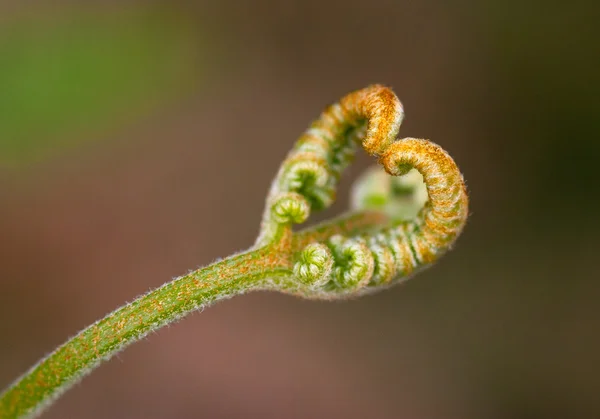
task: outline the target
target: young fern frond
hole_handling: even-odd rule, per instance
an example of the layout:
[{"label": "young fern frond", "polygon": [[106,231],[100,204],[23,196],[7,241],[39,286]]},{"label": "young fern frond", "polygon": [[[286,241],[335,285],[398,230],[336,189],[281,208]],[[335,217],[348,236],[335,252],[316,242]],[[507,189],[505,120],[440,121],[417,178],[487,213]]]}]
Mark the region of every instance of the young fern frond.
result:
[{"label": "young fern frond", "polygon": [[[79,333],[34,366],[0,395],[0,418],[33,417],[97,365],[152,331],[219,300],[256,290],[273,290],[312,299],[334,300],[358,296],[385,288],[406,278],[416,270],[432,263],[452,245],[464,227],[468,212],[468,200],[462,175],[453,160],[441,147],[426,140],[409,138],[396,140],[404,114],[402,104],[389,88],[378,84],[351,93],[327,108],[298,141],[283,163],[270,188],[258,238],[254,246],[248,250],[178,278],[118,309]],[[357,147],[362,146],[368,153],[379,157],[379,162],[390,176],[371,171],[353,188],[352,210],[344,216],[295,233],[291,226],[306,221],[311,211],[326,208],[334,201],[337,185],[343,171],[351,161]]]}]

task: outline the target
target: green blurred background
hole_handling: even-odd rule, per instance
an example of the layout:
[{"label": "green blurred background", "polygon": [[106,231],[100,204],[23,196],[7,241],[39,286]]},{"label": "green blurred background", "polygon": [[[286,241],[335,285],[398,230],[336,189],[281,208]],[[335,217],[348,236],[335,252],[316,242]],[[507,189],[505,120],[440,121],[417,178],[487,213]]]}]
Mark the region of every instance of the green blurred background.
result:
[{"label": "green blurred background", "polygon": [[[64,340],[117,306],[177,275],[249,246],[256,235],[267,187],[286,151],[325,105],[352,90],[377,82],[392,86],[408,111],[401,135],[430,138],[448,150],[464,172],[472,201],[470,222],[454,251],[420,276],[392,290],[345,303],[316,303],[263,292],[227,301],[157,333],[112,359],[59,400],[44,417],[113,418],[600,418],[600,292],[598,196],[600,85],[600,28],[594,2],[474,1],[255,1],[41,1],[0,1],[0,386],[4,386]],[[316,220],[342,212],[347,206],[349,183],[372,162],[361,155],[346,176],[336,205]]]}]

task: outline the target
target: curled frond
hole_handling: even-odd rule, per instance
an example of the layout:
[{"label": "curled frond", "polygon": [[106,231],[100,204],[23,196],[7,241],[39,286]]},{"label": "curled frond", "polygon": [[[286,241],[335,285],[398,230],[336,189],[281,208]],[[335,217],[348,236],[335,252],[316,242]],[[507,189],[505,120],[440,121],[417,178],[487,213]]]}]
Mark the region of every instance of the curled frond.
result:
[{"label": "curled frond", "polygon": [[368,284],[372,276],[374,267],[374,259],[369,248],[360,240],[350,239],[337,235],[331,238],[328,243],[332,251],[335,260],[332,277],[333,289],[345,293],[349,291],[354,291]]},{"label": "curled frond", "polygon": [[310,213],[310,206],[306,199],[301,194],[291,192],[289,193],[283,193],[276,198],[271,208],[271,212],[274,220],[280,224],[292,223],[297,224],[303,223],[308,217]]},{"label": "curled frond", "polygon": [[389,283],[395,278],[397,270],[393,254],[389,247],[385,245],[379,244],[375,238],[372,238],[368,247],[372,253],[374,260],[374,271],[369,285],[377,286],[380,285],[385,285]]},{"label": "curled frond", "polygon": [[297,261],[294,265],[293,272],[296,279],[304,285],[315,291],[325,285],[330,279],[334,261],[330,250],[326,245],[319,243],[312,243],[305,248],[300,254]]},{"label": "curled frond", "polygon": [[416,168],[422,175],[428,192],[429,200],[415,221],[406,226],[402,226],[407,239],[414,252],[415,258],[419,264],[431,263],[442,253],[448,249],[462,230],[466,221],[468,213],[468,199],[463,177],[453,159],[438,145],[423,139],[406,138],[395,143],[386,149],[380,160],[386,171],[393,175],[404,172],[406,165]]},{"label": "curled frond", "polygon": [[[314,299],[337,299],[360,295],[386,287],[406,278],[418,268],[430,264],[451,247],[465,225],[468,212],[468,200],[462,175],[452,158],[439,146],[426,140],[410,138],[396,140],[404,114],[402,105],[392,90],[380,85],[375,85],[351,93],[327,108],[300,138],[281,166],[268,194],[259,236],[255,247],[178,278],[122,307],[81,332],[42,360],[0,395],[0,417],[15,418],[33,416],[102,361],[151,332],[215,301],[258,289],[270,289]],[[371,155],[376,155],[387,173],[371,171],[360,180],[353,194],[353,206],[356,211],[341,218],[298,233],[293,232],[292,225],[306,221],[311,211],[328,207],[334,201],[337,185],[343,171],[352,160],[355,150],[359,144]]]},{"label": "curled frond", "polygon": [[404,117],[404,110],[402,104],[392,90],[382,85],[374,85],[351,93],[344,97],[340,102],[341,111],[345,114],[350,121],[356,121],[367,120],[367,129],[362,142],[362,146],[369,154],[376,155],[380,154],[396,139],[402,122]]},{"label": "curled frond", "polygon": [[[338,102],[327,107],[320,116],[299,139],[294,147],[282,164],[278,173],[272,184],[267,202],[282,192],[295,192],[304,196],[311,205],[311,209],[317,210],[329,207],[335,199],[335,191],[342,172],[352,160],[358,142],[371,154],[375,154],[389,145],[396,137],[403,118],[403,106],[390,89],[380,85],[374,85],[351,93]],[[268,222],[273,219],[269,214],[271,208],[267,207],[263,219],[263,225],[257,244],[267,243],[272,237],[277,228]]]},{"label": "curled frond", "polygon": [[282,168],[278,191],[285,191],[294,192],[304,196],[307,201],[310,202],[312,208],[319,209],[329,206],[334,200],[335,194],[335,190],[331,176],[326,161],[313,153],[300,153],[292,159],[287,160]]},{"label": "curled frond", "polygon": [[[348,235],[335,235],[324,241],[330,248],[334,259],[330,281],[323,285],[320,291],[313,294],[314,298],[336,298],[362,294],[406,278],[417,269],[433,262],[451,246],[464,227],[468,212],[468,200],[462,175],[452,158],[439,146],[426,140],[410,138],[395,140],[403,117],[403,107],[392,91],[378,84],[349,94],[336,104],[329,106],[301,139],[287,160],[293,164],[298,161],[307,161],[305,155],[318,156],[319,162],[328,161],[327,172],[330,176],[327,182],[320,181],[330,187],[327,192],[333,194],[340,170],[350,160],[351,152],[348,133],[352,132],[351,141],[360,143],[368,153],[379,156],[379,161],[385,170],[371,168],[357,183],[352,195],[352,207],[357,210],[378,211],[385,214],[388,221]],[[285,161],[278,177],[280,185],[294,185],[296,192],[309,197],[310,188],[298,188],[299,184],[311,185],[317,182],[300,181],[287,175]],[[335,155],[338,165],[332,168],[331,161]],[[342,158],[339,150],[346,150]]]}]

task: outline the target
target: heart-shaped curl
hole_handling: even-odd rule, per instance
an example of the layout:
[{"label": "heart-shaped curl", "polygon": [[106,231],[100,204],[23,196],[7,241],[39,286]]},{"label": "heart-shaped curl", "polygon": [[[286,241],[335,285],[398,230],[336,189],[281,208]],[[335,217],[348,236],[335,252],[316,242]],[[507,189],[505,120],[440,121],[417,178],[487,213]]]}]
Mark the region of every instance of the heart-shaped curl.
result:
[{"label": "heart-shaped curl", "polygon": [[[468,212],[468,200],[462,175],[451,157],[440,146],[425,140],[409,138],[396,140],[403,117],[403,107],[393,92],[380,84],[351,93],[327,108],[300,138],[281,166],[269,192],[258,238],[253,247],[177,278],[121,307],[82,331],[47,356],[0,394],[0,417],[33,417],[87,373],[122,349],[152,332],[214,302],[254,290],[269,289],[313,299],[338,299],[361,295],[390,286],[406,278],[417,269],[430,264],[451,247],[465,225]],[[344,216],[295,233],[291,226],[307,221],[311,211],[326,208],[333,203],[337,186],[343,171],[351,161],[358,146],[377,157],[386,172],[370,170],[353,189],[352,210]]]},{"label": "heart-shaped curl", "polygon": [[[285,222],[273,209],[273,205],[267,205],[257,246],[277,244],[280,251],[292,252],[295,263],[292,274],[269,283],[266,287],[308,298],[333,299],[364,294],[388,286],[406,278],[417,269],[430,264],[451,247],[465,225],[468,213],[468,199],[463,178],[453,159],[439,146],[427,140],[410,138],[396,140],[404,114],[402,104],[388,87],[373,85],[349,94],[325,109],[321,115],[300,138],[281,166],[270,190],[267,202],[276,202],[282,198],[299,200],[308,211],[326,208],[334,201],[335,192],[342,173],[352,160],[359,145],[369,154],[377,156],[387,175],[380,169],[361,179],[353,189],[353,211],[341,219],[329,221],[314,228],[295,233],[290,229],[293,222]],[[373,222],[373,213],[379,213],[378,221]],[[349,219],[354,219],[351,226],[343,224]]]}]

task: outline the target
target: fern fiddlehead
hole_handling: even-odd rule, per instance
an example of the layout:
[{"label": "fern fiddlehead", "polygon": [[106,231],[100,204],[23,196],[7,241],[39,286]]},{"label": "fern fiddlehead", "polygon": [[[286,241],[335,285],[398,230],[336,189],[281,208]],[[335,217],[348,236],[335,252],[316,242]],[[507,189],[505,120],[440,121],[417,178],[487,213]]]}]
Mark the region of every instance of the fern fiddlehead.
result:
[{"label": "fern fiddlehead", "polygon": [[[269,190],[259,235],[255,245],[248,250],[178,278],[120,308],[82,331],[39,362],[0,395],[0,418],[33,417],[94,367],[146,334],[216,301],[254,290],[274,290],[307,298],[332,300],[362,295],[387,287],[406,278],[419,268],[429,265],[450,248],[464,227],[468,212],[468,200],[462,175],[451,157],[440,146],[425,140],[410,138],[395,140],[404,116],[402,104],[388,87],[374,85],[351,93],[327,108],[300,138],[283,163]],[[342,174],[359,146],[378,159],[386,172],[371,170],[353,188],[352,210],[343,216],[311,228],[295,232],[292,227],[307,220],[311,212],[328,207],[334,201],[336,188]]]}]

